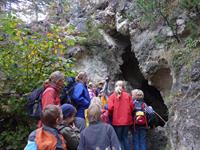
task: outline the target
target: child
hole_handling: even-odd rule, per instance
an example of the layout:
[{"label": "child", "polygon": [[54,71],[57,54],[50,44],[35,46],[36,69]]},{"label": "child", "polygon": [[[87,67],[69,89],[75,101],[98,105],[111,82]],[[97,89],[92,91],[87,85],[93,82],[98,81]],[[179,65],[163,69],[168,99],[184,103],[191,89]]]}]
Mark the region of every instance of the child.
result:
[{"label": "child", "polygon": [[144,98],[144,94],[141,90],[137,89],[136,89],[131,92],[133,101],[134,101],[135,108],[134,115],[134,123],[133,140],[134,150],[147,150],[146,137],[148,126],[148,116],[146,115],[151,115],[149,114],[153,113],[152,107],[147,106],[143,99]]},{"label": "child", "polygon": [[76,150],[78,146],[80,138],[80,133],[79,129],[75,127],[74,122],[75,117],[76,113],[76,111],[75,107],[70,104],[63,104],[61,107],[63,115],[63,122],[58,126],[58,130],[60,131],[63,136],[65,140],[67,145],[67,149],[70,150]]},{"label": "child", "polygon": [[[110,124],[111,123],[109,119],[108,106],[107,104],[105,107],[101,109],[101,114],[100,118],[101,116],[101,121],[105,123],[109,123]],[[99,105],[97,106],[102,107],[101,104],[101,99],[98,97],[93,97],[93,99],[91,101],[90,105]],[[89,123],[88,118],[86,118],[86,119]],[[87,116],[87,113],[86,114]]]},{"label": "child", "polygon": [[66,146],[64,142],[64,138],[59,133],[56,127],[60,122],[62,119],[62,113],[59,107],[60,106],[52,105],[48,105],[43,109],[42,113],[41,118],[43,125],[41,128],[39,128],[31,133],[28,138],[28,143],[25,148],[25,150],[66,150]]},{"label": "child", "polygon": [[95,93],[93,88],[93,84],[94,83],[90,82],[88,84],[88,90],[90,98],[91,100],[94,96],[95,98]]},{"label": "child", "polygon": [[113,127],[108,124],[103,123],[99,120],[101,120],[100,115],[101,117],[101,107],[97,104],[94,103],[90,105],[87,112],[88,113],[89,127],[83,130],[81,133],[80,144],[79,142],[78,150],[95,150],[97,149],[102,150],[111,149],[120,150],[120,144],[118,140],[117,136],[113,128]]}]

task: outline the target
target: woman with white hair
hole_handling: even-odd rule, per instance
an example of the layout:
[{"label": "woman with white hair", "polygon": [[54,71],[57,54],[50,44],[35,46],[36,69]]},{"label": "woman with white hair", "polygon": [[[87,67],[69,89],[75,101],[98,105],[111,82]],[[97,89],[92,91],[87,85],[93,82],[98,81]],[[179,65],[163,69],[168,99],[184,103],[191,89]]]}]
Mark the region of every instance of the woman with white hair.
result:
[{"label": "woman with white hair", "polygon": [[115,90],[113,94],[108,98],[108,109],[109,113],[112,117],[112,124],[115,130],[120,142],[122,149],[123,150],[130,150],[130,146],[128,140],[128,132],[129,128],[133,123],[132,117],[132,113],[134,108],[133,102],[130,95],[125,91],[125,86],[123,81],[117,81],[115,85]]},{"label": "woman with white hair", "polygon": [[[56,71],[52,73],[49,77],[49,79],[47,79],[44,83],[44,87],[45,89],[43,93],[42,94],[42,110],[44,110],[44,108],[48,105],[52,104],[60,106],[60,93],[64,85],[64,75],[63,73],[59,71]],[[38,127],[41,127],[42,125],[41,121],[38,122]]]},{"label": "woman with white hair", "polygon": [[63,73],[59,71],[54,71],[56,72],[53,72],[50,76],[48,80],[46,80],[46,82],[44,86],[45,86],[45,89],[42,95],[42,108],[44,109],[47,105],[51,104],[60,105],[60,93],[64,85],[64,75]]}]

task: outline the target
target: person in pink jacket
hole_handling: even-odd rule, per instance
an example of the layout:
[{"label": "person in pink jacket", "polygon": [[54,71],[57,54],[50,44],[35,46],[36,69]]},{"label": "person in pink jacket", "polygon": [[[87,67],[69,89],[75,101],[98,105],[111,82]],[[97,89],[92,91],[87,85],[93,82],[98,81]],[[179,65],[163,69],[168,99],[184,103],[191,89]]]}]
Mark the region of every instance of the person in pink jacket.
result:
[{"label": "person in pink jacket", "polygon": [[109,96],[108,101],[108,109],[109,113],[112,117],[112,124],[115,130],[120,142],[122,149],[123,150],[130,150],[130,146],[128,142],[128,132],[129,128],[133,123],[132,114],[134,109],[134,105],[131,97],[125,90],[125,86],[123,81],[117,81],[115,85],[115,90],[111,96]]},{"label": "person in pink jacket", "polygon": [[[51,104],[58,105],[59,107],[61,103],[60,102],[60,93],[64,85],[64,75],[63,73],[59,71],[57,71],[53,72],[50,76],[49,79],[45,81],[44,86],[45,89],[43,93],[42,94],[42,109],[43,111],[45,107]],[[38,122],[38,127],[41,127],[42,125],[41,121]]]}]

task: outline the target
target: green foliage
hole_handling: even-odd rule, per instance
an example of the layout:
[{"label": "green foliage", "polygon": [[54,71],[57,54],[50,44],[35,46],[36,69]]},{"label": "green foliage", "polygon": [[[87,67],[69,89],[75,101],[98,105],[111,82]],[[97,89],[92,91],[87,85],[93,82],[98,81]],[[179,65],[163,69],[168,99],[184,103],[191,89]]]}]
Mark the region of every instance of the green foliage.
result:
[{"label": "green foliage", "polygon": [[71,69],[75,61],[71,59],[66,59],[62,57],[66,52],[68,47],[72,46],[76,43],[75,39],[67,38],[69,37],[65,35],[72,29],[62,28],[56,26],[52,26],[48,31],[44,32],[39,31],[39,30],[24,26],[22,22],[15,17],[8,15],[0,15],[0,70],[4,76],[4,85],[3,90],[0,91],[1,100],[0,109],[1,118],[0,123],[0,149],[23,149],[27,141],[28,135],[32,129],[36,127],[35,121],[27,117],[26,110],[26,98],[24,95],[29,92],[34,88],[41,85],[44,80],[55,70],[59,70],[63,72],[68,76],[74,75],[74,73]]},{"label": "green foliage", "polygon": [[191,20],[189,21],[188,21],[186,25],[186,29],[185,30],[190,32],[190,35],[189,36],[193,39],[194,39],[198,38],[200,34],[200,30],[199,26],[198,21]]},{"label": "green foliage", "polygon": [[104,27],[96,25],[95,26],[92,22],[92,20],[88,19],[87,24],[87,30],[88,28],[87,32],[83,33],[82,32],[82,37],[84,37],[81,42],[83,45],[87,44],[85,45],[92,44],[90,45],[95,45],[101,42],[101,35],[99,31],[100,28],[104,28]]},{"label": "green foliage", "polygon": [[182,8],[189,10],[189,11],[192,10],[196,11],[198,14],[200,11],[200,1],[198,0],[180,0],[180,4]]},{"label": "green foliage", "polygon": [[0,111],[2,119],[3,125],[1,125],[0,144],[0,149],[22,149],[24,148],[29,134],[31,130],[33,130],[36,126],[36,121],[34,120],[29,120],[31,119],[27,118],[26,111],[25,107],[26,99],[22,97],[17,99],[13,97],[9,98],[2,98],[1,100]]},{"label": "green foliage", "polygon": [[171,19],[170,21],[170,16],[173,11],[175,7],[167,0],[137,0],[138,11],[141,13],[142,17],[141,22],[145,24],[154,24],[159,21],[160,23],[160,20],[163,20],[166,24],[170,28],[173,33],[173,37],[175,38],[178,43],[180,43],[180,39],[178,36],[176,28],[176,22]]},{"label": "green foliage", "polygon": [[170,6],[167,0],[150,0],[152,1],[146,0],[137,0],[137,5],[139,10],[142,14],[143,18],[143,22],[144,21],[152,23],[156,20],[162,17],[168,17],[170,12],[171,12],[171,8],[168,6]]},{"label": "green foliage", "polygon": [[[70,73],[71,69],[72,60],[68,60],[61,58],[66,52],[67,47],[74,45],[75,41],[72,39],[67,38],[61,33],[66,32],[54,25],[48,32],[44,33],[36,32],[32,32],[30,28],[25,28],[21,23],[20,25],[20,21],[13,17],[9,16],[1,19],[0,29],[5,38],[1,42],[5,44],[1,44],[0,67],[9,80],[10,85],[13,91],[14,89],[17,93],[21,93],[28,92],[32,88],[36,86],[49,76],[50,73],[56,70],[62,71],[66,73]],[[23,89],[20,88],[23,86]]]},{"label": "green foliage", "polygon": [[[199,50],[200,39],[195,39],[195,40],[191,38],[189,38],[186,40],[186,44],[185,48],[182,48],[177,50],[173,52],[172,65],[175,71],[176,75],[180,72],[182,67],[185,66],[188,68],[192,68],[191,67],[191,65],[194,59],[200,56],[200,48]],[[187,69],[189,70],[191,69]]]}]

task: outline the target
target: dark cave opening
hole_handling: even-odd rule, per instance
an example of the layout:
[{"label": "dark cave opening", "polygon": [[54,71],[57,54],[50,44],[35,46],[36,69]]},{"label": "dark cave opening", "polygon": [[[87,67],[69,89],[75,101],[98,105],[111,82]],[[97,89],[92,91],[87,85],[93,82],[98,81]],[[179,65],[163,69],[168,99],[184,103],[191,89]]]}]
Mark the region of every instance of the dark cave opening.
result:
[{"label": "dark cave opening", "polygon": [[[120,66],[121,72],[118,76],[117,78],[126,80],[131,86],[132,89],[141,89],[144,93],[145,97],[144,98],[147,105],[152,106],[155,111],[166,121],[168,120],[168,109],[164,102],[164,100],[161,95],[160,91],[155,87],[148,84],[148,80],[145,79],[139,68],[139,63],[136,57],[135,56],[134,52],[131,51],[131,46],[130,37],[121,35],[122,34],[116,33],[114,36],[112,35],[116,41],[119,41],[121,45],[124,45],[125,49],[124,48],[124,53],[122,54],[123,64]],[[158,126],[163,126],[166,124],[158,117],[156,117],[155,125]]]}]

